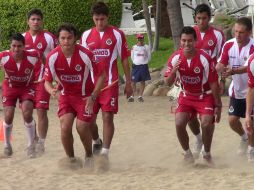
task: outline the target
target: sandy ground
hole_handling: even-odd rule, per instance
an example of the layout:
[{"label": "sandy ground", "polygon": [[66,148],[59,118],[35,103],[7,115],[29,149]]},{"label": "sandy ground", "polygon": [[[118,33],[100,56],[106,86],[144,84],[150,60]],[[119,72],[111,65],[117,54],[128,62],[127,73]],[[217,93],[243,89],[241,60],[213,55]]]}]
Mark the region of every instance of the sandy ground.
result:
[{"label": "sandy ground", "polygon": [[[121,97],[119,114],[115,118],[116,129],[110,155],[111,167],[110,171],[103,173],[94,172],[88,173],[81,168],[68,167],[64,161],[65,155],[60,140],[60,131],[58,118],[56,117],[57,105],[56,101],[52,99],[49,114],[50,126],[46,143],[46,151],[43,156],[35,159],[27,159],[25,150],[26,144],[26,135],[19,109],[16,111],[13,134],[13,147],[14,153],[11,158],[0,160],[0,190],[22,190],[29,189],[33,190],[42,189],[64,189],[80,190],[87,189],[92,190],[99,189],[130,190],[135,189],[140,190],[149,189],[153,190],[162,189],[207,189],[254,189],[253,185],[254,173],[254,165],[248,164],[245,158],[240,158],[236,155],[236,151],[239,144],[239,138],[230,129],[227,123],[227,109],[224,107],[222,119],[221,123],[217,125],[215,131],[212,151],[215,163],[215,168],[209,168],[204,166],[199,159],[196,165],[187,167],[182,164],[182,151],[175,134],[174,115],[170,113],[170,106],[173,104],[169,102],[167,97],[146,97],[144,103],[135,102],[133,103],[127,103],[124,97]],[[76,130],[73,130],[75,137],[75,152],[77,157],[84,158],[84,152],[77,134]],[[194,139],[193,135],[190,135],[191,146],[193,145]],[[229,99],[225,98],[223,100],[225,107]],[[101,116],[98,116],[98,123],[101,127]],[[1,142],[0,149],[3,150],[3,145]]]}]

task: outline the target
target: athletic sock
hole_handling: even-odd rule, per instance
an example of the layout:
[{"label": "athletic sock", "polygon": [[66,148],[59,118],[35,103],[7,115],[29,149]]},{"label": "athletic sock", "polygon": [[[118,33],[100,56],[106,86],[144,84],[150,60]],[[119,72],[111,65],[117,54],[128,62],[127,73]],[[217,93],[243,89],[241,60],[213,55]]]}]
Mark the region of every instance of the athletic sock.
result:
[{"label": "athletic sock", "polygon": [[101,144],[101,140],[98,136],[98,139],[94,140],[93,139],[93,144]]},{"label": "athletic sock", "polygon": [[28,143],[28,147],[32,145],[34,143],[35,135],[35,122],[33,119],[32,122],[28,123],[25,122],[25,125],[27,132]]},{"label": "athletic sock", "polygon": [[191,150],[189,149],[185,151],[185,154],[192,154]]},{"label": "athletic sock", "polygon": [[254,150],[254,147],[253,147],[249,145],[248,144],[248,148],[247,152],[250,152]]},{"label": "athletic sock", "polygon": [[3,120],[3,124],[4,136],[4,141],[5,147],[10,146],[10,139],[13,126],[13,124],[6,124]]},{"label": "athletic sock", "polygon": [[201,142],[202,141],[202,137],[200,132],[197,136],[196,134],[195,136],[197,140],[197,141]]},{"label": "athletic sock", "polygon": [[203,153],[203,156],[207,156],[210,155],[210,152],[207,152],[203,151],[202,155]]},{"label": "athletic sock", "polygon": [[109,149],[105,148],[102,148],[101,153],[102,154],[108,155],[109,153]]},{"label": "athletic sock", "polygon": [[39,138],[38,143],[44,144],[45,143],[45,139]]},{"label": "athletic sock", "polygon": [[248,140],[248,136],[245,132],[241,137],[242,142],[243,141],[247,141]]}]

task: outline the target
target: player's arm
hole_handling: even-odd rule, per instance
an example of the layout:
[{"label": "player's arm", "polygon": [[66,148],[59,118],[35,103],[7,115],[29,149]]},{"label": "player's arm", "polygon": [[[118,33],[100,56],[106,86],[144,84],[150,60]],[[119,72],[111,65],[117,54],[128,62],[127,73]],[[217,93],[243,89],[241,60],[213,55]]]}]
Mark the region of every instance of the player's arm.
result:
[{"label": "player's arm", "polygon": [[169,62],[167,70],[165,73],[164,78],[164,83],[169,86],[172,86],[174,83],[176,78],[176,74],[179,68],[179,66],[181,62],[179,59],[173,67],[171,63],[170,62],[169,60]]},{"label": "player's arm", "polygon": [[44,76],[43,78],[45,79],[44,86],[47,92],[54,97],[57,95],[57,91],[58,91],[57,87],[56,87],[52,84],[55,77],[55,74],[52,74],[56,72],[54,71],[52,72],[49,65],[54,63],[49,60],[49,57],[47,57],[46,62]]},{"label": "player's arm", "polygon": [[125,57],[122,61],[123,70],[125,75],[126,82],[125,86],[125,90],[124,91],[127,97],[127,98],[133,94],[133,90],[131,84],[131,79],[130,68],[127,56],[126,59]]},{"label": "player's arm", "polygon": [[222,104],[220,95],[219,91],[220,93],[220,89],[217,80],[216,82],[210,83],[210,87],[215,101],[215,114],[216,116],[215,121],[218,123],[220,121],[221,115]]}]

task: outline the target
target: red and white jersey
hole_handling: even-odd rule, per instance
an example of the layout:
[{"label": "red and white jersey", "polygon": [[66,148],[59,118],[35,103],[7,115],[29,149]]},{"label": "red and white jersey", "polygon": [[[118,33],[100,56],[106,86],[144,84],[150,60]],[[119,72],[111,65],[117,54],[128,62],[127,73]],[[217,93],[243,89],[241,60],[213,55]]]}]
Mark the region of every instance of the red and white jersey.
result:
[{"label": "red and white jersey", "polygon": [[51,82],[57,77],[62,87],[62,95],[88,96],[91,94],[94,88],[94,72],[96,72],[96,64],[94,60],[94,56],[92,52],[78,44],[74,46],[75,48],[74,52],[71,58],[66,58],[62,51],[60,45],[52,51],[50,53],[47,57],[46,62],[44,77],[45,80]]},{"label": "red and white jersey", "polygon": [[254,88],[254,54],[252,54],[247,61],[247,67],[248,81],[248,85],[250,88]]},{"label": "red and white jersey", "polygon": [[123,32],[117,28],[113,26],[108,26],[104,32],[98,32],[95,27],[91,29],[84,32],[81,37],[80,42],[81,45],[87,48],[93,52],[97,61],[100,63],[105,70],[106,71],[106,75],[105,86],[107,86],[118,80],[118,73],[117,60],[118,56],[121,60],[128,58],[129,54],[128,47],[125,36]]},{"label": "red and white jersey", "polygon": [[[247,65],[245,63],[249,57],[254,51],[254,40],[250,39],[249,43],[245,46],[240,49],[237,42],[235,38],[229,40],[224,44],[221,55],[218,61],[226,66],[228,66],[231,68],[236,68]],[[247,73],[243,73],[245,74],[238,74],[232,75],[232,81],[229,88],[229,96],[233,97],[237,99],[245,99],[246,97],[248,85],[248,77]]]},{"label": "red and white jersey", "polygon": [[30,51],[24,50],[23,54],[23,58],[21,62],[17,63],[14,59],[13,55],[11,51],[7,50],[0,53],[0,61],[1,65],[5,72],[5,78],[9,80],[9,84],[14,87],[27,86],[34,82],[36,76],[34,75],[38,75],[38,73],[34,73],[35,67],[41,65],[40,59],[37,51],[36,50],[32,50]]},{"label": "red and white jersey", "polygon": [[215,62],[215,64],[220,55],[225,39],[223,32],[211,26],[209,28],[205,33],[200,32],[198,26],[194,26],[193,28],[195,29],[197,36],[196,48],[204,50],[204,51],[210,55]]},{"label": "red and white jersey", "polygon": [[150,49],[148,45],[138,46],[139,45],[134,45],[132,48],[131,53],[131,57],[133,64],[138,65],[148,64],[149,60],[150,62],[151,56]]},{"label": "red and white jersey", "polygon": [[195,55],[192,59],[187,60],[184,54],[183,50],[179,50],[173,53],[169,59],[168,62],[168,66],[164,76],[166,77],[169,76],[175,64],[176,64],[178,60],[181,60],[178,71],[178,75],[180,79],[182,86],[183,90],[190,93],[199,93],[201,94],[205,92],[204,85],[207,83],[212,83],[217,81],[218,80],[218,76],[214,66],[214,64],[211,58],[208,54],[201,50],[197,49],[197,51]]}]

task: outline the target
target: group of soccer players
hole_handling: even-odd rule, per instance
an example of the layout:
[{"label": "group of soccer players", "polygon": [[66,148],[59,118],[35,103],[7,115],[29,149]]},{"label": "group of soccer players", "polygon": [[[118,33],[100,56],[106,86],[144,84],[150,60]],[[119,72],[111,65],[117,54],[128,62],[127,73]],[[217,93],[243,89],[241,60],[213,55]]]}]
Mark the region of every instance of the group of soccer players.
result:
[{"label": "group of soccer players", "polygon": [[[10,141],[13,125],[14,112],[17,100],[19,100],[19,107],[22,112],[28,138],[27,155],[30,158],[42,155],[46,149],[44,145],[47,134],[48,126],[47,110],[49,109],[49,102],[50,96],[58,96],[58,116],[60,120],[61,128],[61,140],[66,154],[71,162],[75,161],[75,157],[73,143],[72,126],[76,117],[76,128],[85,150],[84,163],[84,167],[89,168],[93,167],[94,163],[94,159],[93,155],[97,155],[101,169],[106,169],[110,166],[108,156],[111,143],[114,133],[114,116],[118,111],[118,95],[119,93],[117,59],[120,58],[122,63],[124,72],[126,78],[125,93],[128,98],[132,93],[130,70],[128,60],[129,53],[126,39],[122,31],[108,24],[109,10],[106,4],[102,2],[97,2],[91,7],[91,12],[95,27],[84,32],[80,40],[80,44],[76,44],[77,38],[77,29],[71,24],[67,23],[60,25],[55,36],[43,29],[43,15],[40,9],[32,9],[27,16],[28,31],[22,34],[18,33],[12,36],[10,42],[10,49],[0,53],[0,57],[1,67],[5,73],[2,88],[2,99],[4,110],[3,128],[4,130],[4,155],[10,157],[13,153],[12,146]],[[96,122],[96,118],[100,108],[102,112],[103,126],[103,138],[99,138],[98,128]],[[33,116],[33,109],[37,110],[38,121],[36,123]]]},{"label": "group of soccer players", "polygon": [[[249,162],[254,162],[254,139],[253,126],[251,118],[254,101],[254,68],[253,64],[254,52],[254,41],[251,37],[252,33],[252,23],[250,19],[246,17],[239,18],[235,23],[233,30],[234,32],[234,38],[224,42],[224,36],[221,31],[209,25],[211,17],[211,11],[209,6],[205,4],[199,4],[195,10],[195,18],[197,25],[193,27],[184,27],[181,33],[180,39],[181,45],[180,49],[171,55],[168,62],[168,68],[165,74],[165,84],[172,85],[178,77],[181,81],[182,91],[179,95],[175,118],[177,137],[184,151],[184,160],[188,163],[194,163],[201,153],[205,163],[209,165],[214,165],[211,153],[211,147],[214,129],[214,122],[220,122],[222,103],[219,95],[224,92],[226,78],[232,77],[232,81],[229,87],[229,92],[230,100],[228,113],[229,115],[228,119],[230,127],[240,136],[240,145],[237,151],[239,155],[247,156]],[[186,129],[187,123],[191,130],[196,137],[196,142],[192,151],[189,146],[189,137]],[[241,123],[240,118],[245,118],[245,128]],[[200,131],[201,124],[202,135]],[[199,114],[199,121],[197,116]]]}]

